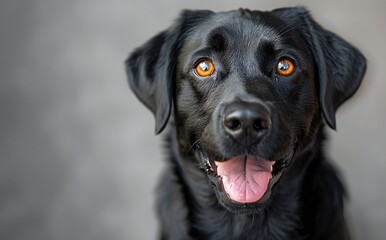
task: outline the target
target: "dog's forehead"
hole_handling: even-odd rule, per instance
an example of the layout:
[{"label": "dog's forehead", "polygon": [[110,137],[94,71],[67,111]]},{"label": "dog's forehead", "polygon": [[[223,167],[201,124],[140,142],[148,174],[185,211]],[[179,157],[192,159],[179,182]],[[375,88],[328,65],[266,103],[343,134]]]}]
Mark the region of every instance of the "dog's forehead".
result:
[{"label": "dog's forehead", "polygon": [[257,47],[261,42],[269,41],[273,44],[280,44],[282,37],[281,31],[286,28],[286,25],[281,25],[278,23],[280,20],[262,12],[247,12],[240,10],[235,11],[217,13],[208,18],[206,18],[199,22],[194,28],[189,30],[189,36],[186,40],[185,45],[195,48],[203,47],[215,36],[222,36],[228,40],[235,41],[233,44],[242,45],[249,45],[253,44]]}]

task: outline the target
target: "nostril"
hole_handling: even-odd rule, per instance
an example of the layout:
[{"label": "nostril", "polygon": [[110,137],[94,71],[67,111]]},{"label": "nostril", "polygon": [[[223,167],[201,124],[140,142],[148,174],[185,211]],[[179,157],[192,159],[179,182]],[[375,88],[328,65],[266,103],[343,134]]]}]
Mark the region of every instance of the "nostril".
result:
[{"label": "nostril", "polygon": [[269,122],[263,119],[256,119],[253,123],[253,128],[255,131],[259,131],[268,129],[269,127]]},{"label": "nostril", "polygon": [[226,128],[232,131],[235,131],[241,128],[242,126],[242,124],[240,120],[236,118],[227,118],[229,119],[225,119],[225,123],[224,123]]}]

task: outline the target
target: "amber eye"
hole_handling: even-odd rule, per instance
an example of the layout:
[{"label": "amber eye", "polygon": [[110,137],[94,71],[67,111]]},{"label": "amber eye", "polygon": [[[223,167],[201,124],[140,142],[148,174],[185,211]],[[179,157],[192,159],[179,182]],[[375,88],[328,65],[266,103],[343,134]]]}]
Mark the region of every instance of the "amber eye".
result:
[{"label": "amber eye", "polygon": [[295,66],[293,62],[289,59],[283,59],[279,61],[276,66],[276,69],[279,74],[283,76],[288,76],[294,72],[295,68]]},{"label": "amber eye", "polygon": [[203,77],[206,77],[212,75],[214,71],[215,70],[214,65],[211,60],[206,59],[201,61],[196,65],[195,70],[195,71],[199,76]]}]

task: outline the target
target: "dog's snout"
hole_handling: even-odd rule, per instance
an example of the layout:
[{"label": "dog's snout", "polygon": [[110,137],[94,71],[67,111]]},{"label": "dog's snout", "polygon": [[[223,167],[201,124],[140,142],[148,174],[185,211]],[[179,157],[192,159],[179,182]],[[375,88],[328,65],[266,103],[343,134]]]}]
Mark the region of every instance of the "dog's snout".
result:
[{"label": "dog's snout", "polygon": [[226,132],[232,137],[240,142],[245,143],[248,145],[252,144],[261,140],[269,131],[268,131],[271,127],[271,116],[269,111],[266,107],[261,104],[257,103],[252,103],[238,102],[230,105],[226,107],[224,111],[223,126]]}]

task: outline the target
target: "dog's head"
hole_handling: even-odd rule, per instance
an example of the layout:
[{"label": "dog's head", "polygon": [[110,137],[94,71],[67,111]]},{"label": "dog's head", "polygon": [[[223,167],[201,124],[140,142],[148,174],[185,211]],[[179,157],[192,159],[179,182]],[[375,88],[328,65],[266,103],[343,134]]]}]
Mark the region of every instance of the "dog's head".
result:
[{"label": "dog's head", "polygon": [[130,86],[140,100],[154,113],[156,120],[156,133],[160,133],[167,123],[173,108],[181,154],[193,152],[199,164],[213,184],[219,202],[228,209],[235,211],[252,211],[262,206],[274,195],[271,190],[277,185],[284,171],[291,167],[296,150],[303,148],[313,141],[323,118],[331,128],[335,128],[335,113],[338,107],[353,94],[359,86],[365,72],[366,62],[362,54],[354,47],[336,35],[324,29],[315,22],[304,8],[288,8],[265,12],[242,10],[220,13],[215,13],[208,11],[185,11],[173,26],[156,36],[132,54],[126,62]]}]

